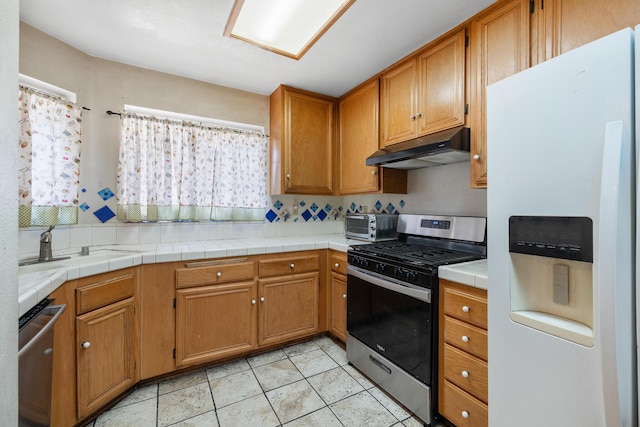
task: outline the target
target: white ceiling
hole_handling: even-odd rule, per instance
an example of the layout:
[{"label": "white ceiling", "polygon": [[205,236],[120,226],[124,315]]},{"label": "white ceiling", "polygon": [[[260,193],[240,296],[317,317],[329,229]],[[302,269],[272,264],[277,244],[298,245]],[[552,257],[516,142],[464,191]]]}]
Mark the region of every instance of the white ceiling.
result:
[{"label": "white ceiling", "polygon": [[235,39],[222,37],[234,0],[107,0],[20,0],[20,17],[22,21],[92,56],[267,95],[282,84],[338,97],[396,61],[482,10],[496,0],[357,0],[349,9],[299,61],[281,56]]}]

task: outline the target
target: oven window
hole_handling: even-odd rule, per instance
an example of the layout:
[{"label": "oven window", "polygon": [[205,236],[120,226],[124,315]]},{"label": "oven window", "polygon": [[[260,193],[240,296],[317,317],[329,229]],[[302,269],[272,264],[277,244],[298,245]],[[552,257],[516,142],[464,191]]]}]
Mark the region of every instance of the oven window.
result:
[{"label": "oven window", "polygon": [[431,304],[369,283],[350,274],[348,278],[347,321],[347,329],[349,334],[361,341],[426,384],[431,384],[432,336]]},{"label": "oven window", "polygon": [[368,217],[362,218],[347,218],[346,222],[347,226],[347,231],[354,233],[368,235],[369,233],[369,226]]}]

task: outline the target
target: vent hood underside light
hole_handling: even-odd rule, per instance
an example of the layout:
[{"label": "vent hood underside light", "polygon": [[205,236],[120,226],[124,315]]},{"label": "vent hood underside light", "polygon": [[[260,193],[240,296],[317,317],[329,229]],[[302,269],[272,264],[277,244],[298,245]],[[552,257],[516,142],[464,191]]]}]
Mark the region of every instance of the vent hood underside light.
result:
[{"label": "vent hood underside light", "polygon": [[382,167],[409,170],[462,162],[470,161],[470,129],[465,127],[459,127],[444,131],[391,145],[379,150],[366,159],[366,166],[372,166],[378,165]]}]

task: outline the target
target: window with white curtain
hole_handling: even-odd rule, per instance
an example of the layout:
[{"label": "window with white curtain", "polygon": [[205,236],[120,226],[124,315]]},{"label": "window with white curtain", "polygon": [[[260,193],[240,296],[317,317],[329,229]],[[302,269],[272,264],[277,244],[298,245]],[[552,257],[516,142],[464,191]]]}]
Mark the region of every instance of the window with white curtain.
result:
[{"label": "window with white curtain", "polygon": [[19,226],[46,226],[62,224],[76,224],[78,217],[78,192],[80,168],[80,157],[82,109],[69,99],[28,87],[20,85],[18,102],[19,116],[18,196],[19,200]]},{"label": "window with white curtain", "polygon": [[122,113],[122,123],[117,181],[117,194],[118,200],[117,219],[128,222],[163,221],[235,220],[263,220],[267,203],[268,139],[263,133],[216,127],[207,124],[129,113]]}]

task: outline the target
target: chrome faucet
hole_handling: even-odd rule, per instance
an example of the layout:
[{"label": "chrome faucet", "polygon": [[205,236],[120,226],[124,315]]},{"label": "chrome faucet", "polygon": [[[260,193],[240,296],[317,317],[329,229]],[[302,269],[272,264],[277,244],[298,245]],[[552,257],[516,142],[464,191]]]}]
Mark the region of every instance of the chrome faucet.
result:
[{"label": "chrome faucet", "polygon": [[40,236],[40,249],[38,261],[43,262],[51,261],[53,259],[51,246],[52,240],[52,235],[51,231],[56,227],[52,224],[47,231],[43,232]]}]

